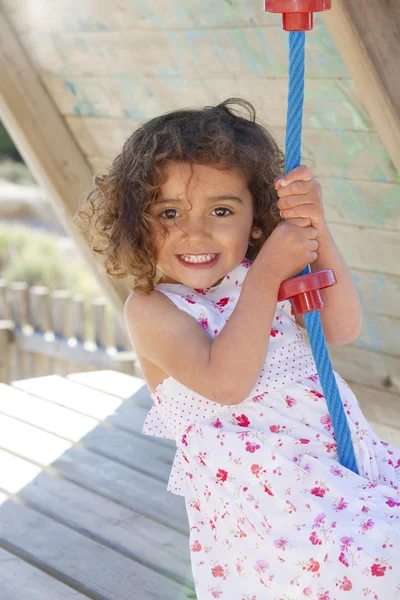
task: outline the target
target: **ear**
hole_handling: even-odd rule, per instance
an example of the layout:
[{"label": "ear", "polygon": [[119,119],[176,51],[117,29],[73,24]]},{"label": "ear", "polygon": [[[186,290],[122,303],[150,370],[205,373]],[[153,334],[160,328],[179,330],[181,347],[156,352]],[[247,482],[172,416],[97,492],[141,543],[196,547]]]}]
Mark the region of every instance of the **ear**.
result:
[{"label": "ear", "polygon": [[253,226],[251,232],[251,238],[256,239],[260,238],[262,235],[262,230],[257,227]]}]

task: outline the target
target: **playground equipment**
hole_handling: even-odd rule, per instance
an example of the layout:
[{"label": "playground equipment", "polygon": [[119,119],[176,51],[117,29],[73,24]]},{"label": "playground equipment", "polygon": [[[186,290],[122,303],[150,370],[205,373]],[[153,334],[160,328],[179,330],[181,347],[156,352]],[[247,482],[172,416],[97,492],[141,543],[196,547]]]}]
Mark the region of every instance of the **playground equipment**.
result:
[{"label": "playground equipment", "polygon": [[[282,282],[278,296],[279,301],[292,299],[295,312],[303,315],[317,369],[328,407],[335,435],[340,462],[349,469],[358,473],[350,432],[331,362],[318,310],[324,306],[319,290],[337,284],[333,271],[326,270],[311,274],[309,265],[299,276]],[[283,28],[289,32],[289,89],[285,149],[286,153],[285,174],[300,165],[301,153],[302,121],[304,98],[305,50],[305,31],[313,28],[313,12],[331,9],[331,0],[265,0],[264,10],[268,12],[283,13]]]}]

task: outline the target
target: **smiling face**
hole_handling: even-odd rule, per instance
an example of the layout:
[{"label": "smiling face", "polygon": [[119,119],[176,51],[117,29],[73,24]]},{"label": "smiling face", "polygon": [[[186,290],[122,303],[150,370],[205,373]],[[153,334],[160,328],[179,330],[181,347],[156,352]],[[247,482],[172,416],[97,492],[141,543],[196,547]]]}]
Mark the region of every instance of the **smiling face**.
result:
[{"label": "smiling face", "polygon": [[[232,170],[222,171],[209,166],[192,164],[193,174],[189,163],[171,162],[165,168],[167,181],[162,185],[157,199],[150,209],[151,215],[157,220],[151,231],[157,251],[157,265],[164,275],[158,283],[181,283],[191,288],[202,289],[218,285],[229,271],[238,266],[246,254],[250,237],[258,237],[258,231],[252,227],[253,219],[253,200],[244,176],[240,172]],[[179,258],[183,254],[201,255],[217,254],[217,259],[210,264],[203,263],[201,269],[188,266]],[[167,236],[163,239],[162,223],[167,229]]]}]

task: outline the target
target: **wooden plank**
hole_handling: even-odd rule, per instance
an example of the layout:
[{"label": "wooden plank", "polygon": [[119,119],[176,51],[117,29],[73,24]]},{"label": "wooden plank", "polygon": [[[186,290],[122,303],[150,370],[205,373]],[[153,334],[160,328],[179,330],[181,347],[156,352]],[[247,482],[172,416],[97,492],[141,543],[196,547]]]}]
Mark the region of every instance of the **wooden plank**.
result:
[{"label": "wooden plank", "polygon": [[[29,600],[39,600],[42,598],[50,598],[53,600],[86,600],[87,596],[77,592],[63,583],[53,578],[44,572],[34,567],[20,558],[0,548],[0,584],[2,592],[2,600],[16,600],[20,599]],[[0,502],[1,504],[7,499],[4,495],[0,493]]]},{"label": "wooden plank", "polygon": [[[236,24],[232,27],[195,28],[173,28],[151,29],[141,28],[138,22],[130,31],[64,32],[58,29],[56,37],[53,32],[31,27],[22,36],[24,46],[38,72],[66,77],[105,76],[117,74],[124,77],[167,76],[191,77],[195,74],[200,78],[207,76],[265,77],[270,78],[287,77],[288,65],[288,36],[277,20],[275,26],[265,27],[260,13],[260,26],[241,27]],[[317,26],[307,40],[307,77],[333,77],[348,78],[349,74],[323,24]]]},{"label": "wooden plank", "polygon": [[[124,403],[123,399],[120,396],[112,395],[96,390],[91,390],[78,384],[69,378],[64,378],[58,375],[50,375],[48,376],[21,380],[12,382],[12,386],[49,401],[75,411],[75,412],[87,415],[99,420],[105,420],[116,413]],[[145,382],[140,380],[139,386],[145,390]],[[134,385],[138,387],[137,377]]]},{"label": "wooden plank", "polygon": [[0,383],[0,413],[13,417],[69,441],[84,447],[92,451],[149,475],[161,481],[168,483],[168,479],[175,453],[174,448],[166,448],[158,444],[154,444],[151,439],[144,436],[136,436],[101,423],[97,420],[88,417],[34,396],[25,393],[17,389]]},{"label": "wooden plank", "polygon": [[[120,76],[96,77],[62,77],[44,73],[42,80],[61,113],[66,116],[131,118],[140,121],[150,119],[159,114],[183,107],[196,107],[219,103],[229,97],[239,97],[247,98],[253,103],[259,118],[266,127],[286,126],[286,114],[288,87],[288,78],[279,78],[270,81],[266,78],[250,76],[240,78],[208,76],[203,78],[165,76],[140,78]],[[357,92],[352,80],[308,79],[303,122],[305,128],[371,131],[373,126],[368,115],[362,105],[357,99]]]},{"label": "wooden plank", "polygon": [[385,353],[396,357],[400,357],[400,347],[399,343],[400,335],[400,320],[378,315],[368,313],[364,311],[364,316],[362,330],[354,344],[359,347]]},{"label": "wooden plank", "polygon": [[113,307],[122,327],[124,326],[123,315],[123,303],[127,296],[127,289],[116,286],[109,277],[105,277],[100,264],[90,249],[83,233],[71,224],[78,204],[92,186],[92,175],[91,170],[73,139],[68,129],[31,65],[17,38],[0,10],[0,116],[31,171],[46,191],[48,198],[64,226],[75,241],[85,261],[103,292]]},{"label": "wooden plank", "polygon": [[[148,411],[153,404],[144,379],[133,378],[129,386],[132,396],[129,402],[123,402],[118,388],[114,388],[113,396],[101,390],[94,392],[74,382],[71,375],[66,379],[58,375],[52,375],[44,377],[20,380],[12,382],[12,386],[79,413],[87,415],[99,420],[106,421],[125,431],[141,434],[143,424]],[[175,448],[175,442],[169,439],[151,438],[154,443],[158,443],[169,448]],[[105,371],[105,379],[113,381],[111,374],[115,371]],[[104,386],[108,385],[104,380]]]},{"label": "wooden plank", "polygon": [[400,274],[400,262],[398,259],[400,252],[400,237],[398,232],[387,230],[332,223],[330,226],[330,230],[335,241],[347,264],[352,269],[362,269],[399,276]]},{"label": "wooden plank", "polygon": [[[21,501],[29,507],[130,558],[180,582],[192,585],[192,578],[188,537],[107,499],[60,478],[42,472],[31,480],[31,463],[6,452],[0,451],[3,468],[0,473],[0,487],[15,501]],[[19,473],[17,486],[13,473]],[[26,485],[20,485],[25,473]]]},{"label": "wooden plank", "polygon": [[[137,357],[135,352],[131,351],[121,351],[117,352],[111,348],[104,351],[101,347],[97,348],[94,344],[86,343],[73,345],[69,343],[68,337],[64,337],[57,339],[49,336],[45,340],[42,332],[29,331],[13,331],[14,341],[18,350],[22,351],[28,354],[39,354],[42,358],[47,357],[54,360],[60,371],[60,373],[64,373],[71,363],[79,364],[83,368],[87,365],[106,368],[108,367],[135,372],[137,371]],[[29,375],[37,372],[35,371],[29,371]],[[48,372],[48,367],[43,372]],[[126,343],[130,343],[128,339]]]},{"label": "wooden plank", "polygon": [[3,0],[4,7],[17,26],[20,33],[25,33],[32,28],[49,31],[57,34],[61,32],[95,32],[111,30],[120,31],[142,28],[154,30],[166,28],[223,27],[251,27],[260,22],[276,27],[279,23],[279,16],[261,12],[258,5],[248,1],[229,6],[212,0],[204,0],[200,11],[197,0],[186,0],[182,3],[172,3],[167,0],[149,0],[133,3],[129,0],[121,0],[115,5],[110,5],[109,0],[96,0],[96,8],[94,12],[91,4],[74,0],[63,0],[63,11],[55,11],[51,0],[37,0],[33,11],[29,0]]},{"label": "wooden plank", "polygon": [[130,375],[108,369],[106,370],[74,373],[67,376],[66,379],[103,392],[119,398],[126,402],[131,402],[135,403],[139,400],[147,401],[146,408],[150,408],[153,404],[144,378],[134,377]]},{"label": "wooden plank", "polygon": [[358,89],[361,97],[375,125],[377,130],[397,169],[400,174],[400,72],[399,68],[400,58],[400,11],[398,1],[391,0],[336,0],[331,11],[324,12],[324,19],[332,38],[341,54]]},{"label": "wooden plank", "polygon": [[361,384],[366,387],[373,388],[376,392],[377,397],[383,392],[389,392],[400,395],[400,358],[358,347],[352,344],[341,346],[329,345],[329,351],[334,369],[347,381]]},{"label": "wooden plank", "polygon": [[389,317],[400,318],[400,278],[386,273],[378,273],[352,268],[352,274],[361,298],[363,310],[371,313],[380,314]]},{"label": "wooden plank", "polygon": [[[396,210],[400,187],[400,179],[382,142],[376,132],[354,131],[336,131],[328,129],[319,129],[305,128],[303,131],[302,162],[308,165],[324,186],[324,196],[334,194],[331,200],[333,207],[339,202],[339,210],[347,210],[357,223],[376,225],[386,216],[393,228],[400,229],[400,219]],[[120,152],[125,141],[142,124],[136,119],[83,117],[67,116],[66,121],[80,147],[94,168],[110,161]],[[269,128],[282,148],[284,147],[285,127],[275,126]],[[367,212],[367,222],[363,221],[364,207]],[[370,180],[371,190],[368,198],[368,184]],[[387,183],[386,187],[380,187],[382,183]],[[391,186],[390,182],[399,182]]]},{"label": "wooden plank", "polygon": [[12,418],[2,415],[1,420],[3,426],[0,446],[5,449],[31,461],[38,463],[46,472],[58,474],[65,478],[124,506],[135,510],[145,516],[185,534],[189,531],[183,498],[167,492],[165,483],[160,482],[149,476],[80,447],[74,446],[69,442]]},{"label": "wooden plank", "polygon": [[[330,178],[320,176],[316,178],[321,182],[326,217],[329,223],[351,224],[395,231],[400,231],[400,220],[398,206],[398,200],[400,196],[400,185],[396,183],[388,183],[381,181],[364,181],[352,179]],[[306,161],[301,161],[309,166],[314,174],[313,166]],[[365,178],[370,176],[365,172]]]},{"label": "wooden plank", "polygon": [[9,501],[2,504],[0,515],[0,527],[4,544],[11,546],[14,552],[22,557],[29,556],[31,562],[67,584],[77,591],[97,600],[125,600],[132,597],[133,589],[136,598],[146,600],[172,600],[188,598],[190,590],[188,586],[175,582],[151,569],[142,565],[71,529],[25,506]]}]

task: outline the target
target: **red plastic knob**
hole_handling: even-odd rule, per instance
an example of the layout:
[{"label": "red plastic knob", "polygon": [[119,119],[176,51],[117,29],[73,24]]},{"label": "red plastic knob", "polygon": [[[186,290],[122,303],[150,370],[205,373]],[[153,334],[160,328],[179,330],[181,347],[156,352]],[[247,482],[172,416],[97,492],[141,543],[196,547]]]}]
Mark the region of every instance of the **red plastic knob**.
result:
[{"label": "red plastic knob", "polygon": [[282,301],[290,298],[293,302],[293,307],[296,314],[301,314],[322,308],[324,304],[319,290],[328,287],[335,285],[337,282],[334,274],[332,270],[324,270],[317,272],[303,275],[286,280],[281,284],[278,295],[278,301]]},{"label": "red plastic knob", "polygon": [[331,0],[264,0],[264,10],[267,12],[282,13],[283,17],[283,29],[287,31],[307,31],[313,29],[313,13],[331,9]]}]

